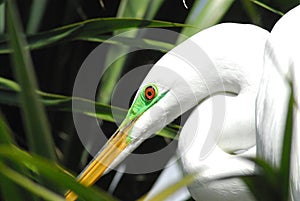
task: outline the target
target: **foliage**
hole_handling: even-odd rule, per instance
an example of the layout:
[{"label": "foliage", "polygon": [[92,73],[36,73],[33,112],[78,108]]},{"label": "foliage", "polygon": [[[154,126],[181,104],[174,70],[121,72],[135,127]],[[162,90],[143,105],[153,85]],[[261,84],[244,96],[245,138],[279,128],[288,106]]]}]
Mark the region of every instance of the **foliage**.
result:
[{"label": "foliage", "polygon": [[[102,120],[103,128],[108,135],[116,129],[114,117],[110,111],[114,110],[118,118],[125,116],[127,110],[110,104],[110,98],[119,78],[135,66],[152,63],[182,40],[181,38],[163,42],[149,36],[145,33],[138,31],[131,35],[109,39],[113,35],[126,30],[136,30],[142,27],[149,28],[154,27],[174,30],[188,36],[217,23],[230,21],[257,24],[269,30],[279,17],[280,11],[286,11],[299,2],[291,0],[286,3],[274,0],[274,5],[267,1],[234,1],[230,0],[194,1],[186,1],[190,10],[186,10],[181,1],[123,0],[119,3],[106,1],[56,0],[50,1],[42,0],[24,1],[0,1],[0,107],[1,111],[0,120],[0,183],[2,200],[64,200],[63,196],[66,190],[70,189],[78,194],[82,200],[136,200],[148,192],[160,172],[140,176],[127,174],[119,183],[116,192],[106,192],[113,176],[113,172],[104,177],[98,184],[103,190],[97,187],[87,188],[76,182],[69,170],[76,172],[83,168],[88,158],[74,129],[71,111]],[[114,56],[114,51],[123,51],[128,48],[139,47],[160,49],[158,52],[143,52],[130,55],[114,64],[111,70],[101,82],[98,95],[101,102],[71,96],[74,79],[81,64],[89,52],[102,42],[114,45],[107,55],[99,55],[103,61]],[[270,200],[270,197],[262,197],[270,192],[278,192],[276,199],[284,200],[288,192],[287,186],[289,155],[289,135],[286,135],[285,151],[283,152],[281,169],[275,170],[265,162],[258,159],[254,159],[262,168],[262,175],[244,178],[258,200]],[[153,151],[165,146],[170,139],[175,139],[180,127],[177,120],[157,133],[158,135],[141,145],[140,151],[145,152]],[[157,199],[165,198],[183,185],[187,185],[194,179],[192,174],[160,194]],[[87,105],[95,105],[96,113],[87,110]],[[72,101],[77,101],[79,107],[72,111]],[[283,182],[284,187],[279,191],[279,181]],[[291,125],[288,117],[287,134]]]}]

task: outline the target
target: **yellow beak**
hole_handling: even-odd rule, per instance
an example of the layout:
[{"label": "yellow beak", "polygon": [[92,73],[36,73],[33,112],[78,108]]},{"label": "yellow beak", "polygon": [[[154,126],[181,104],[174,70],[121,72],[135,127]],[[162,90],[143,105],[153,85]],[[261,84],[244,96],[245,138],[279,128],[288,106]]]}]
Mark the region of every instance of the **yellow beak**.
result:
[{"label": "yellow beak", "polygon": [[[135,120],[126,125],[124,129],[118,129],[114,135],[113,135],[102,149],[96,156],[82,172],[78,177],[77,180],[81,183],[86,186],[90,186],[94,184],[103,174],[108,167],[110,167],[111,164],[129,144],[128,139],[128,133],[129,131],[132,127],[135,121]],[[78,196],[73,192],[69,190],[65,195],[66,200],[69,201],[75,201]]]}]

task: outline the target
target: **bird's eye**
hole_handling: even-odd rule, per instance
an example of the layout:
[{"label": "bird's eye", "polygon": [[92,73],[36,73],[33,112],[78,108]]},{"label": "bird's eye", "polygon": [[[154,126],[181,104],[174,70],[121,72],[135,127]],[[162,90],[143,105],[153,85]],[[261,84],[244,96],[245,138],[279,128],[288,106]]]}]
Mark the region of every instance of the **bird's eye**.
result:
[{"label": "bird's eye", "polygon": [[155,96],[156,94],[154,87],[150,86],[148,86],[145,90],[144,94],[146,99],[148,100],[152,100]]}]

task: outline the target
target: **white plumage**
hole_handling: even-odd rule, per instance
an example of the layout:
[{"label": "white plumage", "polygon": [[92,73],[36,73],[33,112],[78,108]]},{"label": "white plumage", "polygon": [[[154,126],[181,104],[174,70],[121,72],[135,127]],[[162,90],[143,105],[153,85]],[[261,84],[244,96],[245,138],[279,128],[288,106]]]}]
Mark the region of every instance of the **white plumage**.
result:
[{"label": "white plumage", "polygon": [[[189,188],[192,195],[196,200],[229,200],[233,201],[242,200],[254,200],[250,192],[240,179],[229,179],[222,181],[218,181],[211,183],[202,183],[208,180],[225,176],[229,176],[254,173],[254,165],[239,157],[244,156],[251,156],[255,157],[256,153],[255,110],[255,101],[262,73],[264,46],[269,33],[262,29],[252,25],[222,24],[203,31],[197,34],[191,38],[205,51],[214,63],[219,75],[212,75],[206,79],[215,80],[214,76],[220,76],[223,81],[225,90],[237,94],[237,96],[229,96],[219,95],[211,98],[196,107],[184,126],[179,139],[179,151],[183,167],[187,173],[190,173],[201,170],[197,180]],[[210,88],[218,88],[218,86],[211,84]]]},{"label": "white plumage", "polygon": [[287,13],[278,21],[271,32],[271,35],[266,45],[265,54],[264,72],[257,101],[257,124],[258,136],[257,141],[258,151],[258,155],[264,158],[275,166],[279,165],[281,153],[285,122],[290,92],[290,88],[287,81],[290,80],[293,86],[295,103],[293,119],[294,117],[293,138],[293,144],[291,156],[291,186],[292,200],[296,201],[300,201],[300,114],[299,108],[300,98],[300,43],[300,26],[298,25],[300,20],[300,5]]}]

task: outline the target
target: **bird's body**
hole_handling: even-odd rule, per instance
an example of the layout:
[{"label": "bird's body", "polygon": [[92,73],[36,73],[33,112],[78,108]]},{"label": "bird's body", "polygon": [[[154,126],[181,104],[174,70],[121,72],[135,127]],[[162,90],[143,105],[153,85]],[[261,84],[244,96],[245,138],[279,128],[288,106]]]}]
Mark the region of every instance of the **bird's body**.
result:
[{"label": "bird's body", "polygon": [[[243,182],[238,179],[230,179],[208,183],[203,182],[215,178],[244,174],[254,174],[254,165],[241,159],[240,156],[256,156],[255,101],[262,73],[263,55],[265,43],[269,34],[267,31],[251,25],[222,24],[203,31],[192,37],[213,61],[220,76],[224,81],[225,90],[236,94],[236,96],[230,96],[218,95],[207,100],[196,107],[184,126],[180,134],[179,143],[179,152],[184,170],[188,173],[192,173],[196,171],[201,171],[196,181],[189,188],[194,199],[198,200],[234,200],[254,200],[251,194]],[[214,41],[209,40],[210,37],[214,38]],[[250,37],[248,33],[252,33]]]},{"label": "bird's body", "polygon": [[293,139],[292,140],[293,144],[291,154],[291,200],[296,201],[300,201],[300,113],[299,109],[300,97],[300,28],[299,24],[300,16],[300,5],[287,13],[277,22],[271,32],[270,37],[266,45],[265,54],[264,72],[257,100],[257,120],[258,136],[257,141],[258,151],[258,155],[270,162],[273,166],[278,166],[281,158],[281,153],[285,124],[285,120],[289,101],[290,87],[287,80],[290,80],[293,86],[295,106],[294,107]]},{"label": "bird's body", "polygon": [[[197,107],[190,116],[185,125],[180,135],[179,142],[179,153],[181,157],[182,166],[186,173],[192,173],[199,172],[196,181],[188,187],[192,196],[195,200],[226,201],[234,201],[243,200],[247,201],[254,200],[251,194],[243,182],[239,179],[229,179],[212,182],[207,182],[211,180],[229,176],[249,174],[253,174],[255,168],[254,164],[250,163],[245,160],[241,160],[240,156],[246,156],[255,157],[256,153],[256,148],[255,143],[250,147],[246,147],[239,154],[235,155],[225,149],[221,148],[218,142],[221,138],[210,139],[215,141],[216,145],[212,143],[208,148],[205,144],[209,143],[207,139],[212,137],[208,135],[216,135],[213,130],[214,124],[219,124],[213,122],[213,115],[218,115],[218,111],[213,111],[213,102],[223,98],[218,95],[207,100]],[[236,97],[226,97],[226,114],[224,122],[224,127],[219,134],[225,134],[230,127],[227,127],[226,123],[230,121],[230,115],[227,116],[231,104],[230,102]],[[240,133],[250,131],[238,123],[234,125],[236,131],[240,130]],[[198,126],[197,132],[193,133],[196,123]],[[249,133],[252,138],[255,139],[255,133]],[[219,121],[216,117],[214,121]],[[239,148],[235,151],[239,152]],[[200,152],[204,152],[202,156]]]}]

